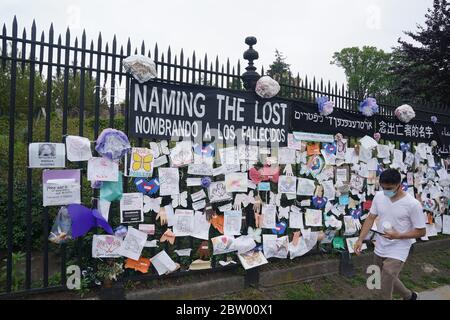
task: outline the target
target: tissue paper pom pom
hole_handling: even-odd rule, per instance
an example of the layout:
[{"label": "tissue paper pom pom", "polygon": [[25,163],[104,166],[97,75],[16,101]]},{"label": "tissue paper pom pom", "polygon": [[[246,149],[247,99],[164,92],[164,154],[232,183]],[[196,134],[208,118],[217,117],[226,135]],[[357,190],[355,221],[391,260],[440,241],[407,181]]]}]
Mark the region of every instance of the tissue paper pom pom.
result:
[{"label": "tissue paper pom pom", "polygon": [[376,99],[372,98],[367,98],[367,99],[360,103],[359,111],[364,115],[368,117],[370,117],[379,112],[379,108],[377,104]]},{"label": "tissue paper pom pom", "polygon": [[201,179],[201,186],[205,188],[208,188],[210,186],[211,182],[211,178],[207,177],[205,177]]},{"label": "tissue paper pom pom", "polygon": [[438,120],[436,116],[431,116],[431,122],[436,123],[437,123]]},{"label": "tissue paper pom pom", "polygon": [[263,76],[257,82],[255,90],[258,95],[263,98],[272,98],[276,96],[279,92],[280,90],[280,86],[277,81],[268,76]]},{"label": "tissue paper pom pom", "polygon": [[374,133],[373,137],[378,143],[381,138],[381,134],[379,132],[375,132],[377,133]]},{"label": "tissue paper pom pom", "polygon": [[131,148],[128,138],[123,132],[115,129],[108,128],[103,131],[97,139],[96,144],[95,150],[101,155],[112,160],[118,160],[128,152]]},{"label": "tissue paper pom pom", "polygon": [[395,110],[395,114],[398,119],[402,122],[407,123],[411,121],[415,116],[415,113],[413,109],[410,105],[405,104],[401,106],[400,106]]},{"label": "tissue paper pom pom", "polygon": [[330,115],[333,111],[334,107],[334,102],[329,101],[329,98],[325,96],[321,96],[323,97],[319,97],[316,99],[318,106],[318,110],[321,115],[326,116]]},{"label": "tissue paper pom pom", "polygon": [[123,66],[126,72],[130,73],[135,79],[141,83],[147,82],[149,80],[157,77],[157,73],[155,64],[153,60],[145,56],[141,55],[133,55],[123,60]]}]

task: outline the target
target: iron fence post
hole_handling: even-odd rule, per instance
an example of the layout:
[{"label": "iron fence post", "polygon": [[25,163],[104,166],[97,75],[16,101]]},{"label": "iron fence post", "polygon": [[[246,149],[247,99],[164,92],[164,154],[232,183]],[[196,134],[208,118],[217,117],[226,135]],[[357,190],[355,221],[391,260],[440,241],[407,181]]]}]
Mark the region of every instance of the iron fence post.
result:
[{"label": "iron fence post", "polygon": [[243,56],[245,60],[248,60],[248,65],[246,68],[247,71],[242,74],[241,78],[243,82],[245,89],[249,91],[253,91],[260,76],[256,71],[256,67],[254,65],[253,61],[258,59],[259,55],[257,51],[253,49],[253,45],[257,44],[257,38],[250,36],[245,39],[245,43],[250,47],[245,51]]},{"label": "iron fence post", "polygon": [[341,254],[340,261],[340,269],[339,267],[340,274],[348,278],[350,278],[354,276],[354,266],[351,260],[351,254],[347,251],[341,251],[340,254]]}]

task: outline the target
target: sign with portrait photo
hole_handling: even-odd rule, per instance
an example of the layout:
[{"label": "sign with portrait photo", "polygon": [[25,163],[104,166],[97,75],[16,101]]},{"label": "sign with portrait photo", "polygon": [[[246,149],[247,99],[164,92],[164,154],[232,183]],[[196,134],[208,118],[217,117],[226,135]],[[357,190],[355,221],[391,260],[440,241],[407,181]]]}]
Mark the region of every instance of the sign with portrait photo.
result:
[{"label": "sign with portrait photo", "polygon": [[65,160],[66,154],[65,149],[65,145],[61,143],[31,143],[29,146],[29,168],[65,168]]}]

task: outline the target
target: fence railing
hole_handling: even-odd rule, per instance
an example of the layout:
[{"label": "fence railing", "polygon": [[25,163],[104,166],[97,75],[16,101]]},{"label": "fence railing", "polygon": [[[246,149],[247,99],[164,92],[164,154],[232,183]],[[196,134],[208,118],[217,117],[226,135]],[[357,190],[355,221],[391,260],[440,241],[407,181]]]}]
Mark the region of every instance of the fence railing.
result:
[{"label": "fence railing", "polygon": [[[100,33],[96,41],[88,41],[85,31],[80,38],[73,38],[68,28],[64,37],[55,34],[52,25],[48,31],[38,34],[36,25],[33,21],[29,34],[25,27],[20,35],[17,20],[14,19],[10,34],[4,24],[0,37],[1,52],[0,75],[0,114],[3,120],[0,126],[2,153],[0,164],[5,170],[1,170],[0,214],[3,225],[0,229],[1,248],[0,257],[6,256],[6,271],[5,288],[0,288],[0,292],[10,293],[17,290],[13,272],[19,265],[13,265],[15,251],[25,251],[23,291],[38,292],[64,288],[66,281],[66,266],[71,263],[86,264],[85,257],[90,256],[90,248],[80,239],[74,244],[64,244],[59,249],[49,248],[47,239],[50,227],[50,218],[56,215],[56,208],[41,208],[40,173],[28,167],[27,145],[37,141],[63,141],[69,133],[96,139],[103,128],[116,127],[128,133],[127,115],[116,111],[115,105],[122,104],[125,109],[129,106],[130,79],[122,69],[122,61],[128,56],[139,53],[151,57],[156,63],[159,80],[168,82],[198,84],[232,89],[243,90],[240,61],[232,65],[228,59],[224,64],[218,58],[198,57],[195,52],[188,56],[182,51],[175,55],[170,48],[165,52],[161,52],[157,44],[150,50],[143,41],[139,48],[133,47],[129,39],[126,45],[118,45],[115,36],[111,42],[105,42]],[[319,95],[328,95],[336,104],[337,108],[355,111],[362,98],[348,93],[343,86],[296,76],[291,76],[279,79],[282,97],[313,102]],[[98,190],[92,190],[86,181],[82,181],[82,203],[89,203],[100,196]],[[382,115],[392,115],[396,100],[389,98],[379,100]],[[449,106],[420,106],[420,110],[425,114],[448,114]],[[124,178],[124,193],[128,190],[130,181]],[[213,267],[218,270],[228,269],[219,267],[213,258]],[[142,146],[145,142],[140,138],[133,144]],[[82,164],[69,164],[75,168],[85,169]],[[49,254],[61,260],[55,265]],[[60,278],[53,279],[51,272],[57,275],[59,269]],[[35,265],[39,263],[38,274],[34,274]],[[39,121],[36,116],[40,111],[42,116]],[[132,275],[130,279],[141,278]],[[175,249],[180,247],[178,240]],[[54,115],[57,110],[61,116]]]}]

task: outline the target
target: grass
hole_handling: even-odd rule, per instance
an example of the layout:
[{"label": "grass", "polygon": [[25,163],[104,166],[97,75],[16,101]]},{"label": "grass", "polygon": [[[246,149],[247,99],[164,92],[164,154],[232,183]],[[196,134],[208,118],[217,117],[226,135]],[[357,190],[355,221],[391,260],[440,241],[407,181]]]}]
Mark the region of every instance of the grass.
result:
[{"label": "grass", "polygon": [[265,297],[264,293],[258,290],[253,288],[249,288],[239,292],[231,294],[229,294],[223,297],[226,300],[260,300],[265,299]]},{"label": "grass", "polygon": [[[273,287],[268,288],[252,289],[248,289],[229,295],[224,295],[216,298],[221,298],[229,300],[265,299],[286,300],[303,300],[352,299],[377,299],[379,292],[376,290],[368,290],[366,286],[367,276],[364,269],[355,269],[355,275],[351,278],[347,278],[337,274],[322,277],[311,280]],[[405,265],[400,275],[401,280],[407,288],[419,292],[434,289],[438,287],[450,284],[450,248],[445,250],[413,254]],[[430,272],[425,272],[424,265],[431,265],[435,269]],[[402,299],[399,295],[394,294],[394,299]]]},{"label": "grass", "polygon": [[350,278],[345,278],[352,287],[358,287],[365,284],[367,280],[367,279],[364,275],[360,274],[355,274],[354,276]]},{"label": "grass", "polygon": [[307,283],[302,283],[298,285],[297,285],[286,291],[285,298],[288,300],[313,300],[320,299],[321,295],[321,293],[314,290],[311,284]]}]

